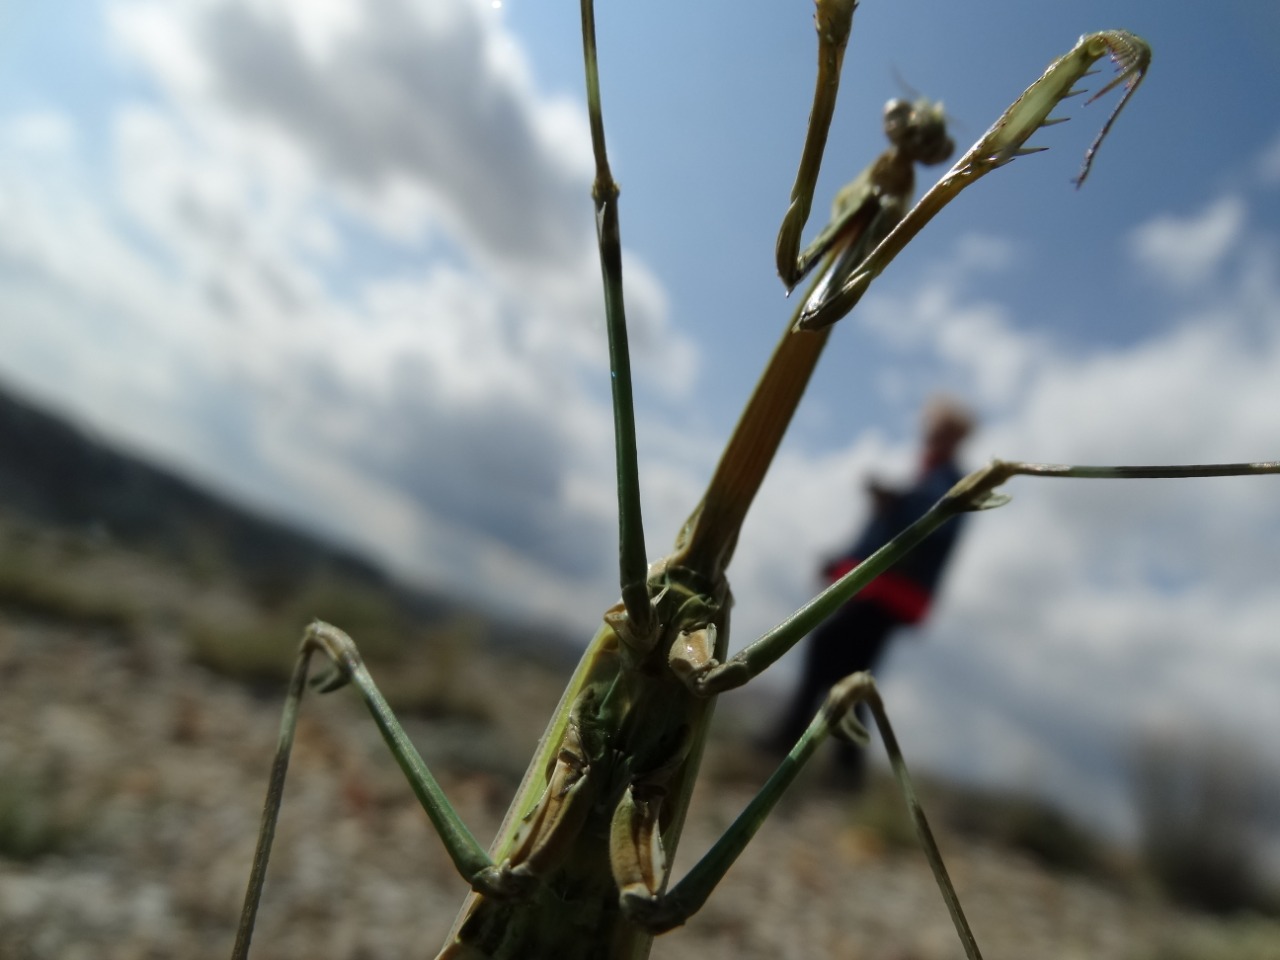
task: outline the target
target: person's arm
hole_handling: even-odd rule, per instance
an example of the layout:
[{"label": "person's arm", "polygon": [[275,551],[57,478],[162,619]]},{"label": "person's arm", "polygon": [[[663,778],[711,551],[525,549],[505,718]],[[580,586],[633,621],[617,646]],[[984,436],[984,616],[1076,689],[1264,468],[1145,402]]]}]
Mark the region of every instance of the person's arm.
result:
[{"label": "person's arm", "polygon": [[907,491],[887,485],[877,477],[869,476],[864,482],[864,490],[871,498],[873,511],[879,515],[892,509],[902,498]]}]

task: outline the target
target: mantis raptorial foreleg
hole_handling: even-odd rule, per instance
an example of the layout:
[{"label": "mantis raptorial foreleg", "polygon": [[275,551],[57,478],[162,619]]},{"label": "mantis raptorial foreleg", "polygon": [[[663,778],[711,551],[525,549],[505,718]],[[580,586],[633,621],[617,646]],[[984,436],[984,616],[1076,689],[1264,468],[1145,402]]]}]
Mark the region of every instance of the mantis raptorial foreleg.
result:
[{"label": "mantis raptorial foreleg", "polygon": [[796,330],[820,330],[836,322],[855,306],[871,283],[930,219],[969,185],[1018,156],[1039,152],[1047,148],[1027,147],[1025,142],[1041,127],[1063,122],[1067,117],[1051,118],[1048,113],[1064,99],[1083,93],[1073,85],[1093,72],[1093,64],[1108,55],[1120,73],[1090,98],[1090,103],[1123,83],[1126,89],[1087,151],[1075,182],[1079,187],[1087,177],[1099,147],[1146,74],[1151,62],[1151,49],[1143,39],[1125,31],[1111,30],[1082,36],[1071,51],[1054,61],[1038,81],[1031,85],[926,194],[864,260],[841,279],[838,291],[821,303],[807,303],[796,321]]},{"label": "mantis raptorial foreleg", "polygon": [[857,0],[815,0],[815,25],[818,36],[818,68],[812,107],[800,164],[776,243],[776,257],[778,274],[789,291],[804,277],[822,251],[809,248],[803,254],[799,253],[801,236],[808,219],[837,97],[844,54],[851,31]]},{"label": "mantis raptorial foreleg", "polygon": [[1024,144],[1039,127],[1060,121],[1048,114],[1061,101],[1080,92],[1073,88],[1108,53],[1121,72],[1092,99],[1123,83],[1127,89],[1088,151],[1076,184],[1083,183],[1099,145],[1148,70],[1152,53],[1144,40],[1122,30],[1085,35],[1011,105],[990,129],[908,213],[913,163],[937,163],[948,156],[952,148],[941,107],[923,99],[914,104],[893,100],[886,109],[886,131],[893,146],[839,193],[833,218],[804,255],[796,255],[821,157],[812,152],[825,141],[835,87],[824,80],[825,73],[841,56],[854,5],[818,2],[819,79],[796,184],[778,241],[779,270],[788,288],[825,255],[828,261],[781,339],[726,448],[699,507],[687,523],[680,542],[687,561],[709,571],[723,570],[731,557],[738,532],[826,343],[824,331],[853,308],[870,284],[924,224],[971,183],[1019,155],[1038,151]]},{"label": "mantis raptorial foreleg", "polygon": [[[822,266],[786,328],[720,460],[704,497],[679,539],[678,548],[686,562],[707,570],[723,571],[731,558],[738,532],[828,340],[825,330],[796,336],[791,327],[809,305],[825,303],[852,270],[891,232],[908,208],[915,184],[914,165],[942,163],[954,149],[940,105],[922,98],[913,103],[895,99],[885,106],[884,129],[891,145],[837,194],[831,220],[807,251],[801,274],[821,258]],[[800,173],[803,180],[816,125],[830,121],[814,107]]]}]

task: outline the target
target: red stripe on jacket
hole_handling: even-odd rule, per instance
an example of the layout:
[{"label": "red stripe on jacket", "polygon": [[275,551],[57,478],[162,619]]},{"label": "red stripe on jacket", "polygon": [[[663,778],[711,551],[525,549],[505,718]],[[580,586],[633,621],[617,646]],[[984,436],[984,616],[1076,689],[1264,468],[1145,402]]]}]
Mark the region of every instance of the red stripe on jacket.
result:
[{"label": "red stripe on jacket", "polygon": [[[929,609],[931,598],[930,592],[914,581],[891,569],[880,574],[864,587],[853,599],[858,600],[871,600],[881,606],[904,624],[914,624],[923,620]],[[861,561],[857,559],[843,558],[833,562],[825,568],[824,572],[831,582],[838,580],[856,567]]]}]

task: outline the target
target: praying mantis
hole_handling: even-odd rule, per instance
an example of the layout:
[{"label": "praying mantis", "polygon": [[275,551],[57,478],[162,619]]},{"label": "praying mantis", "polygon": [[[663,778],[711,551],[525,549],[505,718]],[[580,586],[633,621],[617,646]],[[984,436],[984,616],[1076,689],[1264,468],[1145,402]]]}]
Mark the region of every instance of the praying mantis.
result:
[{"label": "praying mantis", "polygon": [[916,523],[780,624],[731,657],[727,655],[731,596],[727,575],[738,533],[835,324],[854,308],[874,280],[930,219],[966,187],[1016,157],[1036,151],[1027,142],[1099,61],[1110,59],[1118,73],[1095,97],[1122,86],[1120,99],[1088,151],[1077,181],[1083,183],[1098,147],[1148,71],[1151,51],[1143,40],[1120,29],[1089,34],[1053,63],[913,207],[914,166],[943,163],[953,150],[941,107],[927,100],[891,102],[884,115],[890,147],[838,195],[832,220],[811,245],[801,248],[832,117],[856,4],[853,0],[817,0],[818,76],[801,162],[776,244],[777,270],[788,291],[814,273],[700,501],[667,556],[650,563],[644,540],[623,289],[618,197],[606,150],[592,0],[581,0],[588,109],[596,171],[593,189],[609,342],[618,479],[620,600],[606,611],[546,730],[495,841],[486,852],[455,814],[431,772],[396,720],[346,633],[320,621],[308,626],[290,685],[259,838],[233,956],[247,958],[311,656],[321,655],[331,668],[312,683],[322,692],[355,686],[471,892],[438,959],[646,958],[655,936],[682,924],[701,907],[820,744],[832,734],[865,744],[869,738],[853,710],[864,702],[873,716],[967,958],[981,955],[914,791],[880,696],[870,675],[857,673],[837,683],[809,728],[736,820],[687,874],[672,885],[668,867],[678,845],[716,696],[755,678],[854,594],[950,518],[1006,503],[999,487],[1016,475],[1088,478],[1187,477],[1279,473],[1280,462],[1160,467],[1074,467],[995,461],[965,478]]}]

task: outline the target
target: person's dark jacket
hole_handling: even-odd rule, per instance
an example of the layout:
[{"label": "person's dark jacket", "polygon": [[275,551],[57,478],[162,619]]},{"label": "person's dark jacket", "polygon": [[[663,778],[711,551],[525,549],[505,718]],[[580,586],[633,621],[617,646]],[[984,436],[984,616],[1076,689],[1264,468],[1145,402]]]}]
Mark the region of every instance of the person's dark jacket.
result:
[{"label": "person's dark jacket", "polygon": [[[877,602],[904,623],[917,623],[925,617],[961,527],[962,516],[949,521],[918,545],[892,568],[879,576],[856,596],[856,600]],[[928,468],[913,486],[905,490],[879,493],[873,515],[850,550],[826,565],[823,573],[831,580],[838,579],[922,516],[963,476],[955,463],[947,462]]]}]

